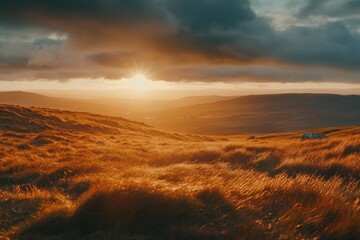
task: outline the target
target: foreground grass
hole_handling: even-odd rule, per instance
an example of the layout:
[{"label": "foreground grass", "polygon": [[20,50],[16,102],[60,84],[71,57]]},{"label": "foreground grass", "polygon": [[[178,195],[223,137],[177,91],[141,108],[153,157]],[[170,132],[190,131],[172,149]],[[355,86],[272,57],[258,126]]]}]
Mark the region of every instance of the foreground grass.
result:
[{"label": "foreground grass", "polygon": [[300,141],[301,133],[294,133],[258,136],[253,140],[247,140],[247,136],[214,137],[163,132],[142,124],[118,118],[104,117],[90,114],[41,109],[29,109],[2,105],[0,111],[0,236],[21,239],[223,239],[360,239],[360,128],[322,129],[330,138],[325,140]]}]

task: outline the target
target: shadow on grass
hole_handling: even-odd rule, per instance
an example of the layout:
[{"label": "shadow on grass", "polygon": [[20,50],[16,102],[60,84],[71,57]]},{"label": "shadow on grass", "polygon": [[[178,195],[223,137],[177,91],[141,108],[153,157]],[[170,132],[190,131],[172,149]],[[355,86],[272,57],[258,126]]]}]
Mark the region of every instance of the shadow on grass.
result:
[{"label": "shadow on grass", "polygon": [[123,236],[143,236],[139,239],[233,239],[245,233],[251,238],[264,237],[262,231],[256,228],[250,217],[248,212],[242,217],[232,204],[227,201],[219,192],[212,190],[205,190],[192,197],[179,196],[141,189],[130,189],[107,192],[100,191],[93,194],[79,206],[73,214],[59,213],[48,216],[32,224],[18,235],[20,239],[32,239],[44,237],[52,237],[73,238],[86,237],[96,234],[103,236],[112,236],[106,239],[127,239]]},{"label": "shadow on grass", "polygon": [[276,169],[276,170],[271,173],[271,175],[275,175],[277,174],[284,173],[288,175],[289,176],[295,176],[299,174],[304,174],[313,175],[327,179],[329,179],[333,177],[338,176],[345,180],[350,180],[354,179],[356,180],[360,180],[360,172],[355,169],[351,169],[345,166],[339,164],[335,164],[328,166],[320,167],[322,166],[314,166],[302,164],[298,164],[296,165],[286,165]]},{"label": "shadow on grass", "polygon": [[360,158],[360,145],[348,145],[350,146],[346,146],[343,152],[344,155],[347,156],[353,154],[358,154]]}]

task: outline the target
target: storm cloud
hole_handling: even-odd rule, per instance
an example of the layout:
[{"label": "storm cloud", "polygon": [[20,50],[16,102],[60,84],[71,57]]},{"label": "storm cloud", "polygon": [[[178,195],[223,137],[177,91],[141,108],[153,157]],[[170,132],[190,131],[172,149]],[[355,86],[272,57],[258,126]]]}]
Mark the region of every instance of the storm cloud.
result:
[{"label": "storm cloud", "polygon": [[[283,30],[277,30],[266,17],[256,14],[249,0],[112,0],[108,1],[94,0],[39,0],[29,1],[14,0],[3,3],[0,12],[0,80],[12,80],[21,78],[65,80],[75,78],[94,78],[101,77],[113,79],[122,78],[128,74],[129,69],[140,66],[149,69],[155,79],[174,81],[268,81],[341,81],[356,82],[360,81],[359,73],[360,57],[360,36],[356,19],[360,1],[348,0],[337,4],[333,1],[308,1],[298,12],[297,17],[301,19],[316,16],[336,17],[335,20],[312,26],[289,26]],[[339,75],[332,77],[328,74],[328,68],[344,73],[343,78]],[[287,66],[296,67],[297,71],[289,72]],[[352,21],[352,28],[346,22]],[[301,71],[314,71],[305,73]]]},{"label": "storm cloud", "polygon": [[302,16],[306,17],[314,15],[318,15],[330,17],[351,17],[360,15],[360,0],[307,0],[305,5],[299,13],[301,17]]}]

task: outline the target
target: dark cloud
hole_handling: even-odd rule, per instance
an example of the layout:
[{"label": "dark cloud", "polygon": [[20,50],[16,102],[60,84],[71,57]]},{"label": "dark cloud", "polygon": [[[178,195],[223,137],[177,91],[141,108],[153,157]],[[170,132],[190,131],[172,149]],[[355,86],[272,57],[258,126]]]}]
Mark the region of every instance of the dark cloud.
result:
[{"label": "dark cloud", "polygon": [[299,13],[300,16],[308,16],[313,13],[319,11],[317,10],[321,10],[326,2],[326,0],[307,0],[307,2],[305,6],[304,6]]},{"label": "dark cloud", "polygon": [[339,17],[355,15],[359,16],[360,8],[360,0],[307,0],[305,5],[298,14],[301,16],[306,17],[316,15],[332,17]]},{"label": "dark cloud", "polygon": [[254,66],[191,66],[170,68],[156,73],[158,78],[163,79],[167,79],[170,81],[178,81],[189,82],[193,81],[204,82],[212,82],[216,81],[223,82],[281,82],[283,83],[290,82],[294,83],[299,82],[338,82],[357,83],[360,76],[359,72],[332,70],[321,68],[309,68],[305,71],[302,67],[288,66],[285,67],[281,65],[273,66],[256,65]]},{"label": "dark cloud", "polygon": [[60,1],[56,0],[34,0],[30,1],[24,0],[13,0],[2,3],[1,13],[2,19],[13,21],[15,14],[18,19],[27,20],[30,18],[37,17],[34,15],[47,16],[53,18],[62,18],[63,20],[77,18],[93,19],[94,21],[115,22],[124,23],[122,22],[153,21],[155,20],[160,21],[165,20],[162,8],[157,6],[154,1],[142,0],[112,0],[108,1],[94,0],[64,0]]},{"label": "dark cloud", "polygon": [[89,57],[90,60],[98,64],[103,66],[122,67],[122,68],[131,67],[131,65],[141,61],[144,61],[138,54],[130,52],[101,52],[103,53],[94,54],[90,56]]},{"label": "dark cloud", "polygon": [[24,68],[27,66],[28,58],[29,57],[23,56],[1,56],[0,54],[0,69],[9,69]]},{"label": "dark cloud", "polygon": [[306,65],[320,65],[353,69],[358,69],[360,62],[360,36],[352,34],[341,22],[336,22],[312,28],[306,27],[292,27],[281,33],[281,40],[284,44],[273,49],[271,54],[285,61],[299,63]]},{"label": "dark cloud", "polygon": [[192,0],[167,0],[166,5],[170,12],[174,14],[181,24],[181,25],[185,30],[189,30],[195,32],[207,32],[215,28],[220,29],[233,29],[243,22],[247,22],[256,20],[256,14],[250,9],[249,1],[229,0],[217,1],[219,0],[198,0],[195,2]]},{"label": "dark cloud", "polygon": [[63,40],[56,39],[42,38],[37,38],[39,39],[34,39],[32,43],[35,46],[41,49],[42,48],[48,46],[54,46],[58,47],[62,45],[63,41]]},{"label": "dark cloud", "polygon": [[[269,71],[245,73],[228,68],[214,71],[209,68],[210,76],[206,71],[194,70],[192,66],[197,65],[220,66],[239,66],[269,63],[269,66],[282,62],[304,66],[322,66],[346,69],[357,71],[360,61],[360,35],[354,31],[350,31],[341,21],[317,26],[292,27],[280,32],[276,31],[265,18],[257,16],[251,8],[249,0],[113,0],[106,1],[96,0],[32,0],[12,0],[3,2],[0,11],[0,21],[8,26],[28,28],[39,27],[49,34],[44,34],[24,43],[19,40],[2,40],[0,31],[0,47],[13,49],[16,54],[0,53],[0,68],[5,69],[14,66],[26,68],[44,66],[57,68],[59,73],[49,77],[70,78],[99,76],[96,71],[104,77],[111,78],[122,76],[127,69],[137,65],[142,65],[152,68],[157,68],[165,74],[158,74],[159,78],[174,79],[200,79],[202,75],[205,80],[214,81],[218,80],[255,79],[277,78],[281,81],[286,78],[290,80],[297,78]],[[328,5],[328,1],[318,0],[309,0],[299,14],[303,17],[325,14],[335,16],[354,14],[359,7],[359,1],[350,0],[339,3],[340,8],[337,10]],[[21,45],[27,44],[29,51],[22,53],[16,53],[16,41]],[[322,77],[313,75],[309,76],[299,75],[299,79],[311,79],[323,81]],[[51,32],[59,32],[65,34],[67,38],[48,37]],[[93,70],[86,74],[81,70],[87,66]],[[186,74],[172,69],[182,69],[190,72]],[[176,73],[180,77],[171,77],[169,72]],[[40,72],[41,77],[47,77],[46,73]]]}]

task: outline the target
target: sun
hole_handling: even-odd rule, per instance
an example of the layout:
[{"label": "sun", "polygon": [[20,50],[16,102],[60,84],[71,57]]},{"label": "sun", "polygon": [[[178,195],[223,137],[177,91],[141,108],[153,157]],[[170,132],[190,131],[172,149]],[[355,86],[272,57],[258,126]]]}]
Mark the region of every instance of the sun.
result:
[{"label": "sun", "polygon": [[149,89],[151,86],[151,82],[148,78],[146,73],[141,71],[137,71],[131,76],[130,81],[130,83],[132,87],[133,88],[141,90],[142,89]]}]

